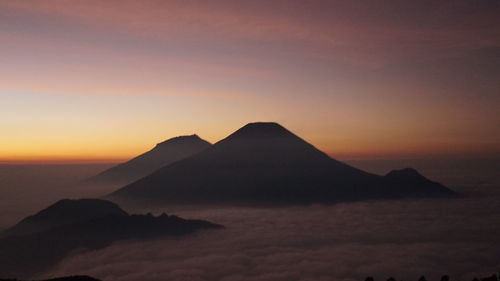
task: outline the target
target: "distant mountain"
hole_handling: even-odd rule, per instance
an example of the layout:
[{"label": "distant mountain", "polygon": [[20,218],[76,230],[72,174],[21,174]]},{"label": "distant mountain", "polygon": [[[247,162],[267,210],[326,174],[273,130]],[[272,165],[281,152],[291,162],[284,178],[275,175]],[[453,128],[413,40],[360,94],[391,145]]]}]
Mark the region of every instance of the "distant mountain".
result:
[{"label": "distant mountain", "polygon": [[[68,277],[50,278],[52,279],[38,280],[39,281],[102,281],[88,276],[66,276]],[[12,279],[0,279],[0,281],[22,281],[24,280]],[[35,280],[30,280],[33,281],[37,281]]]},{"label": "distant mountain", "polygon": [[[47,222],[51,227],[47,228],[45,223],[43,229],[34,233],[32,228],[29,233],[23,233],[9,234],[0,239],[0,276],[5,277],[27,278],[36,273],[43,272],[64,258],[71,252],[80,249],[92,250],[106,247],[115,241],[131,239],[151,239],[166,236],[182,236],[203,229],[217,229],[223,226],[200,220],[189,220],[163,214],[159,216],[147,215],[129,215],[114,204],[103,200],[64,200],[55,204],[33,216],[25,219],[20,223],[33,220]],[[85,213],[93,208],[103,211],[92,211],[93,215],[86,216],[74,215]],[[71,213],[66,217],[64,213]],[[71,216],[74,220],[69,219]]]},{"label": "distant mountain", "polygon": [[59,226],[96,218],[111,216],[125,216],[129,215],[117,205],[109,201],[94,199],[83,199],[73,200],[65,199],[59,201],[45,209],[31,216],[25,218],[11,228],[8,229],[2,233],[2,236],[11,235],[21,235],[44,231]]},{"label": "distant mountain", "polygon": [[385,175],[384,179],[386,183],[392,186],[397,187],[394,191],[396,196],[411,196],[416,197],[424,195],[428,197],[438,197],[444,195],[450,195],[454,193],[439,183],[431,181],[420,174],[413,168],[407,168],[399,170],[394,170]]},{"label": "distant mountain", "polygon": [[113,167],[87,180],[86,183],[109,184],[127,184],[145,176],[166,165],[193,155],[211,146],[212,145],[195,134],[188,136],[181,136],[169,139],[156,145],[153,149],[126,162]]},{"label": "distant mountain", "polygon": [[164,167],[149,175],[110,194],[109,198],[116,200],[147,200],[147,202],[198,203],[311,203],[315,202],[324,203],[353,200],[411,197],[448,196],[454,192],[439,184],[427,180],[415,172],[403,171],[395,171],[384,177],[365,172],[335,160],[276,123],[259,123],[248,124],[202,152]]}]

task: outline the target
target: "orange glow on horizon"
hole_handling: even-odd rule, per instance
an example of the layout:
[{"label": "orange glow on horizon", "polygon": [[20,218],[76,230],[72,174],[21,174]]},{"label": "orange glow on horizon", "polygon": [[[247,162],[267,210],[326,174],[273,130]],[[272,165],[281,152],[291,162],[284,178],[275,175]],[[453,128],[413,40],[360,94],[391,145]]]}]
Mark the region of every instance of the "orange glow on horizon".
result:
[{"label": "orange glow on horizon", "polygon": [[[339,141],[332,145],[331,142],[320,143],[316,140],[304,139],[309,142],[335,159],[343,161],[349,160],[402,159],[418,159],[423,157],[454,158],[458,157],[467,158],[480,158],[499,157],[500,153],[496,152],[496,148],[494,143],[484,146],[482,151],[478,152],[472,144],[468,146],[465,144],[459,147],[446,143],[439,144],[431,143],[426,146],[418,146],[410,147],[401,145],[399,148],[397,143],[393,142],[393,146],[387,147],[387,140],[376,144],[369,144],[364,141]],[[153,148],[155,144],[151,143],[143,145],[130,145],[125,149],[121,148],[112,152],[109,151],[109,147],[100,146],[96,144],[94,147],[75,147],[74,144],[63,146],[53,146],[49,151],[48,147],[38,150],[26,147],[19,146],[17,151],[10,147],[8,153],[2,153],[0,159],[0,164],[97,164],[120,163],[128,160]],[[216,143],[219,139],[208,139],[204,138],[212,143]],[[78,150],[85,152],[78,153]],[[197,134],[203,138],[203,135]],[[181,134],[171,136],[173,137]]]},{"label": "orange glow on horizon", "polygon": [[26,162],[91,162],[122,161],[151,149],[155,144],[171,137],[196,133],[213,144],[250,121],[275,121],[336,158],[343,159],[411,157],[438,155],[458,157],[462,155],[477,156],[500,155],[499,113],[500,38],[498,10],[490,8],[456,6],[450,1],[436,2],[432,8],[443,13],[430,14],[398,2],[387,7],[375,2],[348,1],[340,5],[335,1],[168,1],[132,0],[82,1],[47,0],[43,1],[1,1],[0,60],[0,159],[3,163]]}]

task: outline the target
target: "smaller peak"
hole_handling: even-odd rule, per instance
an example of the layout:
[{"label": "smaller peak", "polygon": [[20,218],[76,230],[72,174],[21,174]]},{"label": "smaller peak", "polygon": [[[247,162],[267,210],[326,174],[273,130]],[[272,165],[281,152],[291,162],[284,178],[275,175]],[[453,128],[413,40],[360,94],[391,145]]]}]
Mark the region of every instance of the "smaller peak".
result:
[{"label": "smaller peak", "polygon": [[418,171],[413,168],[402,168],[404,169],[399,169],[390,171],[385,177],[387,178],[400,179],[417,179],[421,180],[426,178],[425,177],[421,175]]},{"label": "smaller peak", "polygon": [[194,134],[190,135],[184,135],[171,138],[166,140],[162,142],[157,144],[156,146],[161,146],[169,144],[173,144],[189,142],[203,141],[204,143],[204,140],[200,138],[197,134]]},{"label": "smaller peak", "polygon": [[98,211],[98,209],[103,210],[109,210],[113,211],[124,212],[119,206],[114,203],[110,201],[98,199],[90,198],[86,198],[82,199],[64,199],[60,200],[41,211],[47,213],[53,211],[57,211],[61,210],[66,212],[70,210],[87,210]]},{"label": "smaller peak", "polygon": [[113,202],[105,200],[88,198],[90,199],[66,199],[60,200],[46,208],[31,216],[25,218],[11,228],[8,229],[4,232],[9,235],[16,234],[26,234],[44,231],[52,227],[68,224],[100,217],[111,216],[125,216],[129,214],[126,212]]},{"label": "smaller peak", "polygon": [[416,169],[412,168],[407,167],[407,168],[400,169],[396,169],[389,172],[388,175],[391,174],[403,174],[410,175],[408,174],[420,175]]}]

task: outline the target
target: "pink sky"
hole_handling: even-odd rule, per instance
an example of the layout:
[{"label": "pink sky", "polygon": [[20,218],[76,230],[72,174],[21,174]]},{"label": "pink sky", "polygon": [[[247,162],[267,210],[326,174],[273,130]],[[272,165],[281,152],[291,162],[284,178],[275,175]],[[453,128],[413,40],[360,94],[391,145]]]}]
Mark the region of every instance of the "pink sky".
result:
[{"label": "pink sky", "polygon": [[196,133],[214,143],[246,123],[254,121],[277,121],[331,155],[342,159],[355,158],[444,156],[500,156],[500,18],[499,1],[192,1],[70,1],[56,0],[20,1],[0,1],[0,97],[0,161],[99,160],[125,159],[151,148],[156,143],[173,136]]}]

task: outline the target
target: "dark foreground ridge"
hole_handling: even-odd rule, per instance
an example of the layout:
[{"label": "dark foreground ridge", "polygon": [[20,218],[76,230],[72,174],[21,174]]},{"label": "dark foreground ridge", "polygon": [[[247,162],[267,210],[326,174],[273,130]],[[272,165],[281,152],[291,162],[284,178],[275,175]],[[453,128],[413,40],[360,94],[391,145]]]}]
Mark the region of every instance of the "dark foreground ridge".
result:
[{"label": "dark foreground ridge", "polygon": [[[472,281],[499,281],[499,278],[497,274],[493,274],[493,275],[487,277],[479,278],[476,277],[471,280]],[[443,275],[440,279],[440,281],[450,281],[450,277],[447,275]],[[419,281],[427,281],[426,277],[425,276],[421,276],[418,280]],[[364,280],[367,281],[374,281],[376,280],[372,277],[368,277]],[[389,281],[395,281],[397,280],[393,277],[390,277],[386,280]]]},{"label": "dark foreground ridge", "polygon": [[195,134],[194,135],[174,137],[158,144],[151,150],[140,155],[128,161],[113,167],[93,177],[86,180],[85,183],[90,184],[128,184],[147,175],[164,166],[195,154],[211,146],[212,145]]},{"label": "dark foreground ridge", "polygon": [[59,201],[45,209],[31,216],[25,218],[11,228],[3,232],[1,236],[12,235],[21,235],[44,231],[59,226],[96,218],[100,218],[110,216],[125,216],[129,215],[116,204],[108,201],[97,199],[85,199],[73,200],[65,199]]},{"label": "dark foreground ridge", "polygon": [[[94,199],[87,199],[83,200],[62,200],[35,215],[20,222],[17,226],[21,226],[29,222],[45,222],[41,228],[35,228],[37,224],[28,226],[29,232],[16,232],[16,234],[9,234],[9,230],[0,240],[0,276],[8,277],[25,278],[45,271],[67,256],[71,252],[78,249],[83,250],[94,250],[109,246],[112,242],[131,239],[152,239],[167,236],[181,236],[189,234],[201,229],[217,229],[223,226],[200,220],[190,220],[164,214],[159,216],[147,215],[129,215],[114,204],[107,201]],[[72,216],[73,220],[67,219],[63,213],[75,213],[74,209],[79,208],[85,210],[95,207],[108,211],[118,208],[115,212],[100,213],[95,211],[93,216]],[[65,217],[64,221],[59,219]]]},{"label": "dark foreground ridge", "polygon": [[[64,277],[51,279],[41,280],[30,280],[33,281],[102,281],[88,276],[70,276],[68,277]],[[488,277],[478,278],[477,277],[472,279],[471,281],[499,281],[498,274],[494,274]],[[450,281],[449,275],[445,275],[441,277],[440,281]],[[0,281],[26,281],[28,280],[8,279],[0,279]],[[420,281],[426,281],[428,280],[424,277],[426,276],[422,276],[417,280]],[[364,280],[367,281],[374,281],[376,280],[372,277],[368,277]],[[389,281],[396,281],[395,277],[391,277],[386,280]]]},{"label": "dark foreground ridge", "polygon": [[[101,280],[87,276],[69,276],[67,277],[62,277],[49,279],[41,280],[29,280],[31,281],[101,281]],[[0,281],[28,281],[28,280],[10,279],[0,279]]]},{"label": "dark foreground ridge", "polygon": [[332,158],[278,124],[258,122],[248,124],[214,145],[199,153],[166,166],[147,176],[112,193],[109,197],[114,200],[183,203],[288,203],[329,203],[343,201],[373,199],[387,199],[409,197],[440,197],[454,195],[453,191],[438,183],[430,181],[412,169],[394,171],[385,176],[371,174],[347,165]]}]

